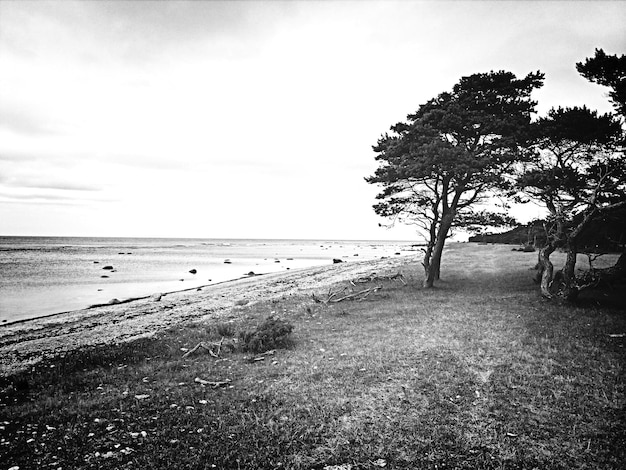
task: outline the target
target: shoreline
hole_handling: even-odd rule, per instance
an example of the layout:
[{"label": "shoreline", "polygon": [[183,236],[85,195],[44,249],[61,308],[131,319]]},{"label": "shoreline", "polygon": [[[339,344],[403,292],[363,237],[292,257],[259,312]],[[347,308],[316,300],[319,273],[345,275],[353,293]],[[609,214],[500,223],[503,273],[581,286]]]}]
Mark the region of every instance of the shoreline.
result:
[{"label": "shoreline", "polygon": [[[2,336],[2,328],[17,324],[49,318],[80,311],[90,310],[96,308],[107,307],[117,305],[125,304],[141,300],[151,299],[155,295],[160,294],[163,298],[167,295],[175,294],[192,291],[198,291],[207,288],[241,280],[253,278],[259,276],[264,276],[276,273],[258,273],[258,274],[242,276],[237,278],[192,287],[178,290],[163,292],[157,292],[147,295],[127,298],[113,303],[106,303],[90,305],[84,308],[40,315],[33,317],[28,317],[6,322],[0,324],[0,339]],[[301,268],[305,270],[310,268]]]},{"label": "shoreline", "polygon": [[163,294],[158,302],[152,295],[115,304],[98,306],[17,321],[0,326],[0,377],[11,375],[34,365],[46,358],[55,356],[84,347],[125,342],[152,336],[175,325],[190,321],[203,321],[210,318],[217,319],[224,317],[243,302],[249,304],[259,300],[267,300],[288,295],[305,294],[366,274],[374,272],[381,274],[399,270],[414,259],[414,253],[381,259],[348,262],[261,275],[249,276],[201,287],[195,287]]}]

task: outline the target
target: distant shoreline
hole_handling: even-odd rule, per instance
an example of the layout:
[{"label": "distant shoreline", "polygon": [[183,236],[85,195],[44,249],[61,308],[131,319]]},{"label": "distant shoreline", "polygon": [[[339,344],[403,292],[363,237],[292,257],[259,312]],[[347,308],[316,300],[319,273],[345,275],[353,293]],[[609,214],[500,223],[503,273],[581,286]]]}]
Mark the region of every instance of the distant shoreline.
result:
[{"label": "distant shoreline", "polygon": [[336,257],[347,261],[378,258],[382,255],[390,256],[397,252],[416,250],[407,243],[379,241],[350,242],[341,240],[330,241],[312,240],[304,242],[296,240],[232,239],[184,239],[68,237],[0,237],[2,256],[0,279],[0,327],[24,320],[49,316],[114,303],[126,303],[158,293],[167,293],[215,285],[245,277],[252,273],[273,273],[331,264]]}]

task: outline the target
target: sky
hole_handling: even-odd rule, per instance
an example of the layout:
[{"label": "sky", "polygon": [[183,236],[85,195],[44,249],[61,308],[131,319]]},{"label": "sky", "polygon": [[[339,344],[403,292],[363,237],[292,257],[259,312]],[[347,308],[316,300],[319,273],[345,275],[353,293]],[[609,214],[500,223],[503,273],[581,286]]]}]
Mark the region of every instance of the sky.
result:
[{"label": "sky", "polygon": [[[626,2],[616,1],[271,1],[186,2],[182,1],[0,1],[0,235],[346,239],[416,239],[414,226],[379,227],[386,222],[371,209],[379,189],[363,180],[378,167],[372,147],[380,136],[432,97],[449,90],[464,75],[505,69],[521,77],[538,69],[546,74],[544,87],[534,94],[540,116],[552,107],[582,105],[604,112],[611,111],[605,88],[588,82],[576,72],[575,65],[602,47],[609,55],[626,53]],[[526,207],[515,213],[522,220],[540,216],[540,207]]]}]

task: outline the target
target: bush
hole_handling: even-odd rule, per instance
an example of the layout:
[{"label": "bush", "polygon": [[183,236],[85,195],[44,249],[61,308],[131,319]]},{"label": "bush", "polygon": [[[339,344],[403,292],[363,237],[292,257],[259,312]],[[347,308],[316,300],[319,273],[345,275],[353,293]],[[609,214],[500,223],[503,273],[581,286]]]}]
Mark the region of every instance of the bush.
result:
[{"label": "bush", "polygon": [[[228,338],[236,336],[236,331],[235,326],[231,323],[226,322],[222,322],[215,325],[209,329],[214,331],[219,337],[228,337]],[[209,331],[210,333],[213,331]]]},{"label": "bush", "polygon": [[289,336],[293,329],[293,325],[286,321],[278,318],[269,317],[254,330],[244,331],[240,332],[240,339],[241,349],[245,352],[261,353],[273,349],[286,347],[289,341]]}]

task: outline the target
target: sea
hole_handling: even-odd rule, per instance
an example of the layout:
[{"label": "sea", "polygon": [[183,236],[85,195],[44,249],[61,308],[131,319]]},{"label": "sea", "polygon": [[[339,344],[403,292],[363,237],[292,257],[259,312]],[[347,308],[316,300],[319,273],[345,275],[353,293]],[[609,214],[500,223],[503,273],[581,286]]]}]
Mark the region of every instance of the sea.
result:
[{"label": "sea", "polygon": [[152,295],[208,286],[252,275],[259,275],[332,264],[335,258],[347,262],[379,258],[413,250],[410,241],[289,240],[231,239],[100,238],[84,237],[30,237],[0,236],[0,325],[107,303],[114,299],[121,301]]}]

